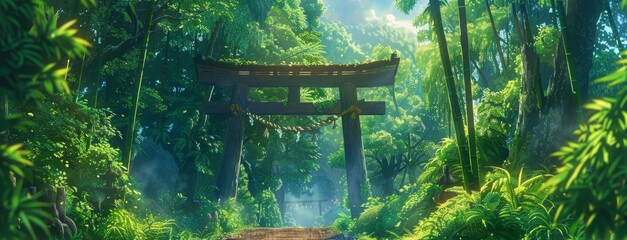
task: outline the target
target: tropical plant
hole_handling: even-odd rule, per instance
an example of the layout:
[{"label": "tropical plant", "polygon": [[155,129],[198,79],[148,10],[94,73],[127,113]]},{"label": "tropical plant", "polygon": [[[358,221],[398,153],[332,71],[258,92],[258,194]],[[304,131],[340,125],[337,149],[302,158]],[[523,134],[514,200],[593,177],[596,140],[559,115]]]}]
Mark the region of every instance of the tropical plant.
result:
[{"label": "tropical plant", "polygon": [[546,192],[541,191],[541,181],[549,175],[542,174],[536,174],[532,177],[523,181],[524,176],[523,171],[524,168],[521,168],[517,177],[516,178],[512,177],[508,170],[498,167],[488,167],[495,170],[495,171],[486,175],[486,182],[482,187],[482,192],[501,192],[507,201],[513,209],[522,208],[535,208],[537,203],[543,202],[547,196]]},{"label": "tropical plant", "polygon": [[627,176],[627,157],[624,150],[627,144],[627,87],[624,87],[627,82],[627,62],[624,58],[617,63],[622,65],[618,70],[611,74],[597,80],[598,83],[606,83],[610,86],[623,85],[616,98],[607,97],[602,99],[596,99],[584,107],[592,112],[587,124],[579,126],[575,133],[578,137],[578,141],[569,143],[553,154],[562,164],[555,175],[547,184],[551,191],[558,193],[556,220],[562,215],[571,216],[577,221],[585,222],[585,233],[587,237],[605,239],[624,239],[627,235],[627,219],[623,213],[627,212],[625,180]]},{"label": "tropical plant", "polygon": [[146,216],[140,221],[136,215],[129,211],[124,209],[116,209],[107,217],[102,228],[99,230],[103,232],[101,236],[107,239],[164,239],[171,238],[173,233],[174,220],[170,219],[163,220],[159,219],[152,215]]},{"label": "tropical plant", "polygon": [[554,219],[556,208],[555,204],[551,200],[546,200],[544,204],[538,204],[539,208],[529,214],[529,219],[527,232],[527,236],[531,238],[558,239],[566,238],[571,231],[566,221],[558,222],[554,222]]},{"label": "tropical plant", "polygon": [[35,124],[16,115],[9,115],[9,107],[26,102],[40,102],[45,96],[55,92],[70,93],[65,78],[68,69],[55,67],[54,62],[86,55],[89,43],[76,36],[77,31],[71,27],[76,21],[70,21],[59,27],[57,25],[58,16],[52,8],[46,7],[42,1],[37,0],[21,1],[10,0],[0,3],[0,55],[4,56],[0,60],[0,94],[4,110],[0,122],[3,139],[0,148],[0,194],[2,198],[0,229],[4,238],[11,239],[37,238],[35,229],[41,229],[45,235],[50,234],[44,221],[50,218],[49,214],[41,209],[49,205],[36,200],[42,194],[27,190],[23,185],[32,186],[34,177],[33,162],[27,158],[28,152],[22,148],[24,144],[12,142],[11,131],[30,131]]},{"label": "tropical plant", "polygon": [[[36,199],[42,195],[41,192],[31,195],[23,186],[24,180],[19,178],[15,186],[3,186],[2,196],[2,204],[0,207],[2,214],[0,217],[0,230],[4,238],[11,239],[23,239],[27,236],[34,239],[38,238],[35,231],[41,229],[48,236],[50,233],[45,222],[50,219],[50,214],[42,210],[43,207],[48,207],[49,203],[40,202]],[[4,154],[11,154],[11,149],[2,149]]]}]

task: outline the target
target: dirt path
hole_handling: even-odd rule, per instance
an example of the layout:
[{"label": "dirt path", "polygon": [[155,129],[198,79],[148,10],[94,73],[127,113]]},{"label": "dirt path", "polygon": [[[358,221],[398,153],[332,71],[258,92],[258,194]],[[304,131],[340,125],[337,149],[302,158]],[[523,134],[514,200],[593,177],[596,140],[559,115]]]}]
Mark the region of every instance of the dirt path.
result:
[{"label": "dirt path", "polygon": [[253,229],[250,229],[238,234],[229,235],[223,239],[228,240],[245,239],[264,240],[319,240],[323,239],[340,240],[351,240],[355,238],[345,237],[334,232],[327,228],[257,228]]}]

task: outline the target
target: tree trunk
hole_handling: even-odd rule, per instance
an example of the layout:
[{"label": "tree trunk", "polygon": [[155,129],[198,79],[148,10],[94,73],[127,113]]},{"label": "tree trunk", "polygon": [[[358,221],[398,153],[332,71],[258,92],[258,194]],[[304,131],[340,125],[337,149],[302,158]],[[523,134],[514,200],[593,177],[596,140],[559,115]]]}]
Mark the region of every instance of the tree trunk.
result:
[{"label": "tree trunk", "polygon": [[478,165],[475,130],[474,123],[474,110],[472,92],[472,87],[470,66],[469,45],[466,12],[466,7],[465,0],[458,0],[458,5],[460,20],[460,35],[462,54],[463,75],[464,79],[465,93],[466,115],[468,133],[469,155],[473,178],[472,182],[473,184],[468,186],[471,190],[480,191],[480,184],[478,178],[479,174],[478,171],[479,165]]},{"label": "tree trunk", "polygon": [[126,136],[124,149],[122,159],[123,164],[127,166],[127,170],[130,174],[132,165],[131,163],[132,147],[135,136],[136,131],[135,127],[141,89],[144,71],[150,36],[152,19],[156,0],[152,0],[149,5],[148,13],[145,22],[147,26],[147,33],[144,38],[141,53],[142,53],[140,63],[139,75],[137,80],[134,85],[135,86],[134,93],[132,97],[133,106],[129,114],[130,118],[128,127],[128,131]]},{"label": "tree trunk", "polygon": [[285,188],[285,184],[282,184],[280,188],[275,192],[275,197],[276,195],[277,202],[281,216],[281,219],[284,219],[286,210],[285,198],[286,194]]},{"label": "tree trunk", "polygon": [[523,42],[522,32],[518,16],[518,11],[516,5],[516,3],[512,2],[511,5],[511,10],[512,20],[514,27],[514,31],[519,44]]},{"label": "tree trunk", "polygon": [[449,100],[449,104],[455,131],[459,157],[462,168],[465,189],[470,192],[470,186],[474,186],[474,181],[468,151],[468,145],[465,134],[463,120],[454,80],[446,39],[442,23],[442,19],[440,9],[440,4],[439,0],[430,0],[431,19],[433,19],[434,26],[433,26],[437,36],[441,59],[444,70]]},{"label": "tree trunk", "polygon": [[490,6],[490,2],[489,0],[485,0],[485,2],[487,10],[491,24],[494,41],[496,45],[499,57],[502,67],[502,72],[505,76],[509,76],[506,63],[502,48],[500,42],[500,38],[498,33]]},{"label": "tree trunk", "polygon": [[213,56],[214,51],[217,38],[218,38],[218,34],[220,31],[223,23],[223,19],[221,18],[219,18],[216,22],[213,29],[210,37],[209,46],[207,52],[207,56],[210,58],[214,57]]},{"label": "tree trunk", "polygon": [[556,11],[557,11],[556,7],[555,0],[550,0],[551,7],[553,11],[553,12],[552,16],[553,14],[552,22],[554,27],[557,28],[559,27],[558,24],[557,16]]},{"label": "tree trunk", "polygon": [[[575,0],[569,0],[565,17],[565,25],[569,29],[568,33],[565,37],[571,40],[570,50],[574,63],[576,75],[580,78],[578,82],[582,100],[586,100],[589,82],[589,75],[592,64],[592,56],[597,37],[596,38],[597,23],[603,8],[603,1]],[[560,126],[547,129],[545,131],[548,136],[544,136],[544,139],[552,139],[547,146],[542,146],[545,150],[547,155],[552,152],[557,150],[563,145],[569,133],[577,127],[575,108],[575,104],[568,75],[565,55],[563,49],[562,41],[560,41],[557,48],[554,73],[549,85],[547,96],[546,109],[543,113],[543,118],[547,121],[549,126]]]},{"label": "tree trunk", "polygon": [[84,54],[81,61],[81,66],[79,74],[78,83],[77,82],[76,92],[75,103],[78,103],[81,90],[81,87],[83,75],[84,70],[85,58],[85,54]]},{"label": "tree trunk", "polygon": [[213,56],[214,51],[215,47],[219,34],[222,29],[223,22],[223,18],[220,17],[215,23],[213,30],[212,29],[211,35],[209,41],[209,45],[207,51],[207,53],[208,57],[212,58]]},{"label": "tree trunk", "polygon": [[581,97],[580,84],[580,77],[575,69],[577,67],[571,51],[571,41],[569,37],[569,29],[566,24],[564,9],[562,0],[557,0],[557,6],[558,18],[560,23],[560,27],[562,38],[562,45],[566,58],[565,57],[568,74],[570,80],[572,95],[573,93],[574,104],[576,115],[577,121],[579,125],[585,124],[581,102],[582,101]]},{"label": "tree trunk", "polygon": [[621,52],[625,50],[622,43],[619,32],[618,31],[611,8],[611,6],[609,2],[611,0],[605,0],[605,9],[608,15],[608,19],[611,29],[612,29],[613,37],[616,43],[616,45],[619,50],[619,52]]},{"label": "tree trunk", "polygon": [[382,189],[384,194],[386,197],[391,195],[395,193],[394,184],[394,176],[389,174],[386,176],[384,176],[383,189]]},{"label": "tree trunk", "polygon": [[522,50],[523,66],[522,86],[519,101],[519,111],[516,125],[515,138],[512,148],[511,158],[516,162],[521,162],[531,163],[531,161],[544,158],[543,154],[534,151],[535,147],[534,143],[539,141],[535,134],[536,129],[534,127],[538,125],[540,118],[540,111],[542,107],[542,90],[536,83],[540,81],[540,74],[539,70],[540,64],[538,55],[536,53],[532,43],[524,45]]},{"label": "tree trunk", "polygon": [[523,18],[523,30],[524,36],[523,40],[522,53],[523,73],[521,91],[519,99],[519,111],[516,125],[515,138],[510,159],[514,159],[514,162],[532,164],[541,164],[544,162],[537,162],[538,159],[544,159],[545,154],[536,152],[537,146],[537,134],[538,128],[535,127],[539,124],[540,116],[540,112],[544,104],[544,95],[541,83],[540,68],[540,61],[534,47],[534,39],[529,21],[529,17],[526,10],[524,3],[521,7],[521,11]]}]

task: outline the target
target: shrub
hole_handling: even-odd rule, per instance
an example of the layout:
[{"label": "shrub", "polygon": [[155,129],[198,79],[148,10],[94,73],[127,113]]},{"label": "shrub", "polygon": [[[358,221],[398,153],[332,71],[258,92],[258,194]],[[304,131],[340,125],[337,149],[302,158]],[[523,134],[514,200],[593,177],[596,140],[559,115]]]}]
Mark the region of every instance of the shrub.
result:
[{"label": "shrub", "polygon": [[354,232],[357,234],[372,235],[378,237],[384,234],[381,228],[381,214],[384,207],[383,203],[378,205],[375,205],[366,209],[356,221],[355,226]]},{"label": "shrub", "polygon": [[277,201],[273,192],[269,190],[264,190],[261,194],[259,204],[261,205],[260,209],[259,225],[262,227],[281,227],[282,225],[281,213],[278,207]]},{"label": "shrub", "polygon": [[353,232],[355,228],[355,220],[348,214],[344,212],[339,212],[339,215],[337,219],[333,222],[332,229],[338,232],[345,233]]},{"label": "shrub", "polygon": [[172,235],[174,224],[174,220],[170,219],[163,220],[159,219],[152,215],[140,218],[128,210],[121,208],[115,208],[107,217],[99,230],[101,236],[105,239],[167,239],[172,237]]}]

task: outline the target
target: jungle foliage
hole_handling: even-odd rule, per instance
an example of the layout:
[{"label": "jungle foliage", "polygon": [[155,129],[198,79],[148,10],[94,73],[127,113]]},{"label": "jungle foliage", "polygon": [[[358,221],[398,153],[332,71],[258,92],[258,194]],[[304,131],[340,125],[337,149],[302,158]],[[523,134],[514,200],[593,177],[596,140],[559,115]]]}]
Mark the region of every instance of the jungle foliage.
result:
[{"label": "jungle foliage", "polygon": [[[391,0],[401,12],[408,13],[427,3],[413,21],[417,33],[372,20],[351,24],[332,21],[323,17],[329,9],[321,0],[1,0],[0,11],[0,239],[218,239],[247,228],[297,226],[288,208],[287,196],[306,197],[316,185],[333,206],[319,210],[320,225],[331,225],[334,230],[363,239],[621,239],[627,238],[627,189],[627,51],[622,51],[627,27],[626,0],[544,0],[540,1],[478,0],[441,1]],[[230,100],[230,88],[201,85],[196,79],[194,59],[198,56],[238,64],[345,64],[387,59],[394,54],[401,58],[393,87],[359,89],[358,99],[386,102],[386,115],[360,118],[369,185],[362,193],[370,196],[360,217],[353,219],[349,213],[341,127],[327,127],[308,132],[284,132],[251,119],[247,121],[236,198],[218,201],[217,185],[228,116],[204,114],[204,102]],[[321,109],[336,105],[339,95],[335,89],[303,88],[299,97]],[[253,88],[248,101],[288,102],[287,88]],[[286,126],[306,125],[324,119],[318,116],[261,116],[269,121]],[[139,165],[148,161],[172,167],[166,174]],[[60,194],[47,195],[56,189],[65,189],[62,210],[51,204]],[[148,188],[144,170],[163,183],[156,188]]]}]

